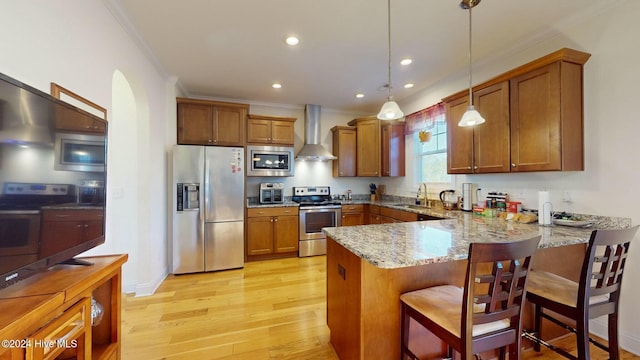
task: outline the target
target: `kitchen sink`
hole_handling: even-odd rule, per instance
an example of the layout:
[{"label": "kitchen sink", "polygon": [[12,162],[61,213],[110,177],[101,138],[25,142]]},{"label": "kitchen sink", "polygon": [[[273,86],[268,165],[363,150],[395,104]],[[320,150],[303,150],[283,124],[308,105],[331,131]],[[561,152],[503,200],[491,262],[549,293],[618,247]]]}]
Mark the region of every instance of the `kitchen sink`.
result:
[{"label": "kitchen sink", "polygon": [[390,206],[406,208],[411,209],[422,210],[426,210],[427,208],[423,206],[411,204],[393,204]]}]

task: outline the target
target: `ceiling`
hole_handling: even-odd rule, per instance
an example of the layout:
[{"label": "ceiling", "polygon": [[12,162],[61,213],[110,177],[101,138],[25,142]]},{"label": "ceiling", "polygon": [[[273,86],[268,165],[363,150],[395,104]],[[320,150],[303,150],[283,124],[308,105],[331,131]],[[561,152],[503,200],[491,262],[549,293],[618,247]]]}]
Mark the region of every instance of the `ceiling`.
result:
[{"label": "ceiling", "polygon": [[[364,113],[376,113],[387,96],[387,6],[385,0],[151,0],[104,0],[164,74],[177,77],[179,84],[188,96],[217,98],[249,102],[297,105],[311,103],[334,109]],[[460,9],[458,0],[393,0],[391,4],[391,47],[393,96],[399,101],[416,94],[430,85],[456,73],[466,75],[468,71],[468,11]],[[473,10],[473,61],[488,61],[525,47],[544,38],[560,34],[565,27],[591,14],[606,2],[597,0],[581,0],[578,7],[576,0],[485,0]],[[301,39],[296,47],[287,46],[284,41],[288,35],[295,35]],[[410,66],[400,66],[399,61],[406,56],[414,60]],[[273,82],[281,82],[282,88],[277,90],[270,87]],[[416,86],[408,90],[402,86],[408,81]],[[356,99],[354,95],[359,92],[364,93],[364,98]]]}]

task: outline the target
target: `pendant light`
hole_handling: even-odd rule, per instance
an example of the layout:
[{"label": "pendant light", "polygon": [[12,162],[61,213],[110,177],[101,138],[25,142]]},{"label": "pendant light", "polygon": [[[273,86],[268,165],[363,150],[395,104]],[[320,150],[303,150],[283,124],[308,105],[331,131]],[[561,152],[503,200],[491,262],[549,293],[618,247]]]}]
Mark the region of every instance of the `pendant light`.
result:
[{"label": "pendant light", "polygon": [[381,120],[395,120],[404,117],[404,113],[400,109],[397,103],[393,101],[393,97],[391,94],[392,85],[391,84],[391,27],[390,0],[388,0],[388,83],[383,86],[387,88],[388,93],[387,100],[383,105],[380,111],[377,115],[377,118]]},{"label": "pendant light", "polygon": [[458,124],[460,127],[479,125],[485,122],[485,120],[475,108],[473,104],[472,83],[472,12],[472,8],[478,5],[481,0],[463,0],[460,4],[461,8],[469,11],[469,105]]}]

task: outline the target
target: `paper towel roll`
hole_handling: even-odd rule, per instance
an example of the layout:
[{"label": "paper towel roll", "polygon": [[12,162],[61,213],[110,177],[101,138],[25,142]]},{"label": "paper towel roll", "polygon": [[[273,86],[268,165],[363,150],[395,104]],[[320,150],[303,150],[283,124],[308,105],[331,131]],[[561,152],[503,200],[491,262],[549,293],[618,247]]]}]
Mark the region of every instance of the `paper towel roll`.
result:
[{"label": "paper towel roll", "polygon": [[552,206],[550,200],[550,195],[548,191],[538,191],[538,220],[539,224],[544,225],[551,225],[551,218]]}]

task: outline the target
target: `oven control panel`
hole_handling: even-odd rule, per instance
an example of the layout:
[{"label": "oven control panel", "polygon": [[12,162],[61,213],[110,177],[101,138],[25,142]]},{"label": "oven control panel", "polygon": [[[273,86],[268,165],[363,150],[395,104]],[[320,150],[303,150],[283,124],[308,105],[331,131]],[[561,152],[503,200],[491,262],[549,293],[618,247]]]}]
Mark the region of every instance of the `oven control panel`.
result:
[{"label": "oven control panel", "polygon": [[308,186],[304,187],[294,187],[293,190],[294,196],[307,196],[322,195],[329,196],[330,194],[330,187],[328,186],[316,186],[314,187]]},{"label": "oven control panel", "polygon": [[13,183],[9,182],[4,184],[3,189],[3,194],[6,195],[64,195],[73,194],[73,185],[67,184],[51,184],[29,183]]}]

